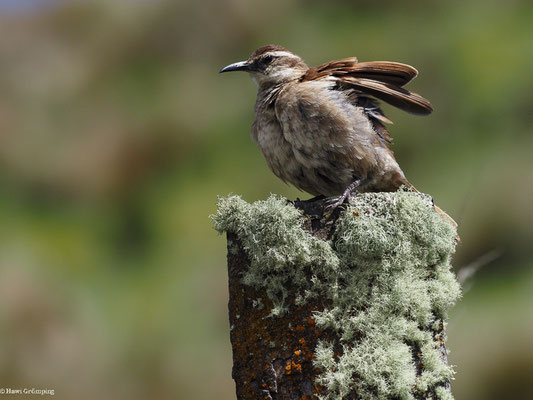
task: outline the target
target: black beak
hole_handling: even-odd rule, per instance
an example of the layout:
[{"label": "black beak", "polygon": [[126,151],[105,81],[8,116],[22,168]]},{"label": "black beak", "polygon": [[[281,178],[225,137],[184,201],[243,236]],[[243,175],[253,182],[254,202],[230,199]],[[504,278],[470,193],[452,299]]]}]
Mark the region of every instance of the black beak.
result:
[{"label": "black beak", "polygon": [[223,68],[218,72],[220,73],[234,71],[249,71],[250,69],[250,64],[246,61],[240,61],[242,62],[237,62],[229,65]]}]

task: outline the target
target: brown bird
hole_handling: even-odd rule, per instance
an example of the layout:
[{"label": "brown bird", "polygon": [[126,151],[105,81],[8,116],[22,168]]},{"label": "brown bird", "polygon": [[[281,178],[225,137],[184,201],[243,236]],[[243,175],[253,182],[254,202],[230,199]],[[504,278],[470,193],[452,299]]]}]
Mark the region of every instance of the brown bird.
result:
[{"label": "brown bird", "polygon": [[405,64],[385,61],[360,62],[354,57],[333,61],[314,67],[308,67],[302,59],[285,48],[277,45],[268,45],[259,48],[245,61],[234,63],[222,68],[220,72],[247,71],[259,89],[255,109],[256,117],[252,127],[252,137],[261,150],[271,170],[283,181],[316,196],[336,196],[331,203],[332,208],[342,204],[353,192],[382,191],[394,191],[403,185],[414,188],[407,180],[389,147],[391,138],[384,124],[392,122],[385,117],[376,99],[382,100],[407,112],[417,115],[429,115],[433,110],[429,101],[417,94],[402,88],[418,75],[417,69]]}]

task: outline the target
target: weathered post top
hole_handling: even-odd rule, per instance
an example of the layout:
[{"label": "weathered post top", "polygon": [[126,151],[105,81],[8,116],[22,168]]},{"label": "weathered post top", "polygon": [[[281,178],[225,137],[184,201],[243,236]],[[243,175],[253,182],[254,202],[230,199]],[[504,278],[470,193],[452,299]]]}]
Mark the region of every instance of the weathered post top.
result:
[{"label": "weathered post top", "polygon": [[435,399],[452,400],[449,382],[454,372],[446,360],[444,329],[448,312],[460,295],[459,286],[451,269],[450,259],[455,249],[456,229],[435,212],[428,196],[401,190],[393,193],[370,193],[357,195],[335,221],[327,221],[323,215],[322,202],[290,202],[277,196],[250,204],[236,196],[221,198],[213,218],[217,231],[228,233],[229,306],[234,365],[233,376],[236,382],[238,399]]}]

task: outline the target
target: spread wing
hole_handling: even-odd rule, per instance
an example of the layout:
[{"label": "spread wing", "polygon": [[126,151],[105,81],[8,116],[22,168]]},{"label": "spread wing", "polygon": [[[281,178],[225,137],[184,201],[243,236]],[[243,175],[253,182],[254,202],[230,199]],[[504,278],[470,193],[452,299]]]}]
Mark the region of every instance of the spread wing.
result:
[{"label": "spread wing", "polygon": [[402,88],[419,74],[416,69],[406,64],[382,61],[358,63],[356,58],[347,58],[342,60],[333,61],[308,70],[301,80],[306,81],[323,79],[329,77],[337,79],[337,88],[341,90],[350,90],[358,92],[364,96],[370,96],[384,101],[404,111],[418,115],[427,115],[434,111],[429,101],[417,94]]}]

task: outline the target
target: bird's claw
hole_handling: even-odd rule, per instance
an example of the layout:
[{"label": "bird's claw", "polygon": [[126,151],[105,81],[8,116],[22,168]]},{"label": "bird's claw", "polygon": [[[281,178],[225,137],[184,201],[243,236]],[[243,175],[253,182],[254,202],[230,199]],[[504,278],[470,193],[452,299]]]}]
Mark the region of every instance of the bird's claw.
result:
[{"label": "bird's claw", "polygon": [[357,191],[351,192],[344,192],[341,196],[331,198],[327,200],[324,204],[324,214],[328,214],[327,220],[333,219],[336,214],[338,216],[340,211],[344,211],[349,204],[351,199],[358,193]]},{"label": "bird's claw", "polygon": [[329,199],[324,202],[324,210],[329,213],[330,211],[331,213],[334,211],[338,208],[343,205],[347,202],[347,199],[349,202],[349,196],[348,196],[340,195],[342,196],[334,197]]}]

